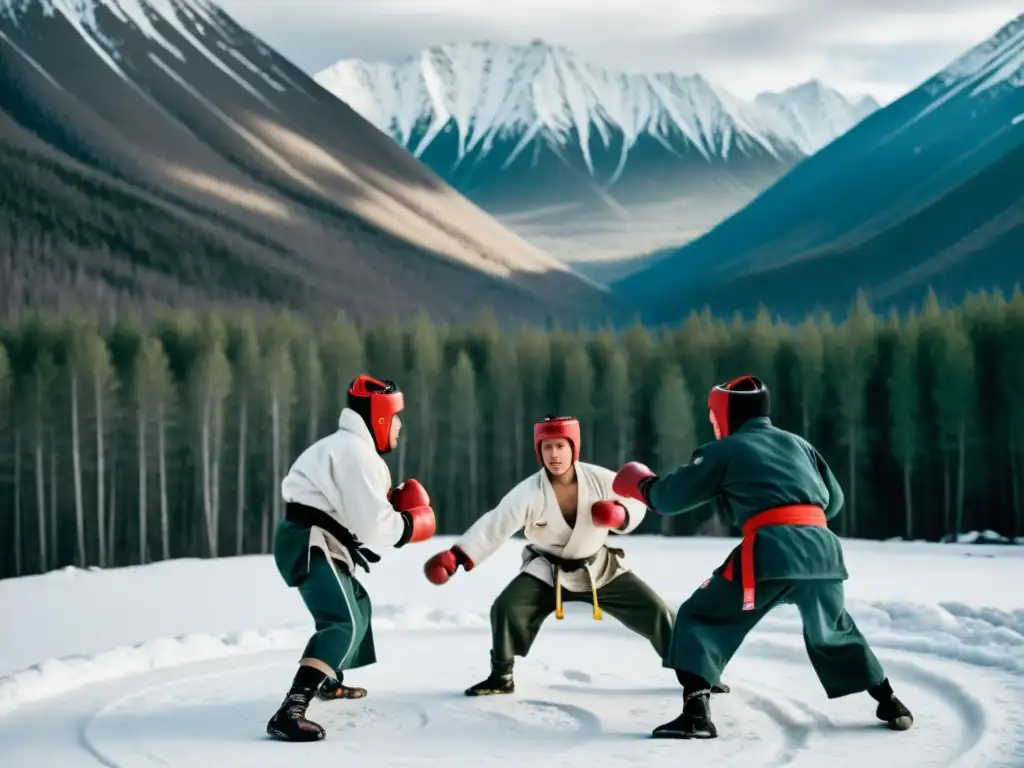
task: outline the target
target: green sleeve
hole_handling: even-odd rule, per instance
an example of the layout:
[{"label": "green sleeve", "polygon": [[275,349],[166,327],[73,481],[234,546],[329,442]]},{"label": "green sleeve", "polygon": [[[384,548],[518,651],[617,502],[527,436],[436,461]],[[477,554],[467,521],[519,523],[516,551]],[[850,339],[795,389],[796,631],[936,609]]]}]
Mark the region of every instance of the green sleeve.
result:
[{"label": "green sleeve", "polygon": [[712,445],[706,445],[696,450],[692,455],[689,463],[664,476],[657,478],[646,486],[645,493],[648,506],[663,515],[674,515],[689,512],[709,502],[720,494],[727,461],[724,452],[712,449]]},{"label": "green sleeve", "polygon": [[817,469],[828,490],[828,503],[825,510],[826,519],[831,519],[837,515],[841,510],[844,504],[845,499],[844,494],[836,478],[824,458],[816,451],[814,452]]}]

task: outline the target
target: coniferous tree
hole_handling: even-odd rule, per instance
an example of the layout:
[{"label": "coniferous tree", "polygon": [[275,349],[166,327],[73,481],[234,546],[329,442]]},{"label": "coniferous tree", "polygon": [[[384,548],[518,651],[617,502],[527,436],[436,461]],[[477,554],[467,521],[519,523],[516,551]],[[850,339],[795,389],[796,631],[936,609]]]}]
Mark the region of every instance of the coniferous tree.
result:
[{"label": "coniferous tree", "polygon": [[57,330],[51,322],[37,314],[28,319],[21,331],[18,367],[20,375],[16,380],[18,387],[16,396],[18,412],[23,415],[24,430],[31,457],[34,511],[39,572],[48,570],[51,562],[47,526],[47,495],[45,459],[49,424],[55,416],[49,396],[57,374],[55,351]]},{"label": "coniferous tree", "polygon": [[295,374],[291,353],[292,334],[294,330],[288,318],[278,316],[263,326],[262,332],[264,399],[270,422],[269,439],[269,482],[261,491],[269,501],[269,519],[264,518],[261,525],[261,537],[265,550],[269,545],[269,536],[283,517],[283,504],[280,491],[280,486],[288,467],[292,427],[292,415],[295,398]]},{"label": "coniferous tree", "polygon": [[593,459],[596,463],[609,468],[616,469],[628,461],[632,450],[633,421],[631,412],[629,371],[626,357],[614,338],[603,334],[598,342],[599,356],[604,363],[596,382],[594,410],[594,435],[591,439],[594,443]]},{"label": "coniferous tree", "polygon": [[344,316],[337,316],[321,332],[319,336],[324,375],[325,392],[324,403],[325,411],[325,428],[336,428],[339,416],[346,403],[346,393],[350,382],[358,375],[365,372],[366,360],[363,340],[357,328]]},{"label": "coniferous tree", "polygon": [[807,439],[813,441],[817,439],[816,428],[823,404],[823,385],[825,373],[824,356],[825,343],[832,329],[830,320],[827,316],[820,322],[816,322],[809,318],[800,326],[795,335],[797,366],[796,384],[799,394],[800,424],[800,432]]},{"label": "coniferous tree", "polygon": [[219,552],[224,431],[224,406],[232,385],[232,374],[226,351],[227,336],[224,324],[216,317],[204,321],[198,330],[197,355],[190,382],[190,393],[195,411],[200,462],[200,481],[204,530],[210,555],[216,557]]},{"label": "coniferous tree", "polygon": [[580,450],[581,460],[590,461],[593,453],[593,444],[592,437],[594,433],[593,419],[594,376],[590,357],[580,340],[574,339],[569,343],[567,353],[562,363],[562,374],[558,396],[559,408],[559,415],[575,417],[580,424],[582,436]]},{"label": "coniferous tree", "polygon": [[1008,443],[1006,447],[1009,460],[1010,500],[1014,537],[1024,537],[1024,393],[1024,323],[1024,293],[1017,290],[1009,304],[1006,320],[1004,342],[1002,346],[1002,377],[1003,401],[1006,405],[1007,411],[1004,415]]},{"label": "coniferous tree", "polygon": [[957,317],[947,315],[942,318],[940,352],[934,369],[940,373],[932,383],[940,445],[943,452],[944,528],[955,539],[962,533],[967,473],[967,446],[976,413],[975,368],[973,354],[967,335]]},{"label": "coniferous tree", "polygon": [[403,440],[413,442],[408,450],[411,454],[408,466],[410,476],[420,478],[430,476],[434,471],[438,445],[437,430],[442,368],[442,345],[437,329],[425,314],[420,313],[415,319],[409,333],[409,371],[403,387],[409,408],[403,416]]},{"label": "coniferous tree", "polygon": [[169,557],[170,532],[169,495],[167,476],[167,429],[174,402],[174,393],[169,361],[158,338],[148,335],[143,338],[135,372],[140,410],[139,432],[146,437],[139,445],[140,509],[139,514],[143,529],[139,531],[140,553],[144,560],[151,551],[149,531],[150,510],[149,501],[152,496],[149,480],[155,469],[156,481],[157,514],[160,548],[164,560]]},{"label": "coniferous tree", "polygon": [[245,550],[245,521],[249,498],[249,484],[250,460],[253,440],[251,423],[254,415],[259,413],[260,393],[258,385],[262,361],[259,334],[255,319],[247,314],[236,318],[228,327],[227,355],[234,374],[235,383],[233,390],[236,433],[235,445],[236,455],[235,492],[234,553],[240,556]]},{"label": "coniferous tree", "polygon": [[[4,340],[0,336],[0,479],[9,471],[6,465],[7,453],[11,448],[8,444],[8,439],[14,431],[10,429],[12,420],[11,393],[12,374],[11,363]],[[7,489],[3,488],[0,497],[3,501],[0,506],[5,507],[10,511],[0,519],[0,530],[4,531],[4,536],[11,544],[11,552],[0,555],[0,561],[13,562],[20,543],[14,531],[13,519],[18,512],[13,501],[7,494]],[[0,570],[0,579],[4,576],[3,570]],[[8,525],[12,526],[8,532]]]},{"label": "coniferous tree", "polygon": [[[668,364],[663,370],[659,387],[653,402],[654,453],[656,457],[655,472],[665,474],[688,462],[697,446],[695,425],[692,417],[693,409],[691,396],[682,372],[676,364]],[[668,534],[673,532],[675,517],[662,517],[662,532]]]},{"label": "coniferous tree", "polygon": [[833,385],[836,395],[840,443],[844,448],[846,459],[846,479],[847,497],[844,512],[840,519],[840,529],[845,536],[857,524],[858,506],[862,476],[861,460],[868,450],[867,397],[867,385],[875,360],[875,339],[877,319],[872,313],[863,294],[861,294],[850,316],[834,335],[834,343],[830,345]]},{"label": "coniferous tree", "polygon": [[890,323],[895,340],[888,386],[893,454],[901,469],[904,513],[904,537],[909,540],[913,538],[916,531],[914,521],[913,478],[921,448],[919,394],[917,375],[918,333],[916,319],[912,318],[901,327],[896,319]]},{"label": "coniferous tree", "polygon": [[[637,325],[622,332],[498,331],[486,318],[468,327],[439,327],[422,314],[406,327],[393,322],[358,326],[339,316],[315,332],[296,316],[273,314],[255,318],[232,313],[165,312],[153,319],[36,313],[0,329],[0,496],[7,503],[0,522],[6,541],[0,575],[11,576],[72,564],[122,565],[172,557],[269,550],[273,524],[281,516],[280,480],[297,451],[318,435],[335,428],[349,380],[362,371],[401,382],[406,398],[404,451],[395,451],[396,479],[416,475],[430,489],[443,533],[458,533],[536,465],[530,427],[547,413],[571,412],[584,424],[584,457],[613,469],[632,458],[661,466],[673,441],[692,432],[691,446],[710,438],[705,402],[710,384],[747,371],[767,378],[777,421],[806,434],[836,469],[849,501],[837,524],[850,536],[943,539],[971,529],[1024,534],[1024,352],[1024,297],[978,294],[957,308],[944,308],[930,295],[920,313],[880,323],[862,302],[837,328],[824,316],[790,326],[761,316],[748,323],[727,323],[705,312],[692,315],[680,329],[658,333]],[[695,516],[676,519],[673,534],[707,530]],[[640,532],[656,532],[660,518],[654,517]]]},{"label": "coniferous tree", "polygon": [[521,461],[528,466],[536,466],[536,461],[530,425],[541,420],[547,415],[554,415],[559,405],[551,400],[548,385],[551,377],[552,365],[552,355],[551,338],[546,334],[535,329],[526,329],[518,337],[516,347],[516,365],[520,376],[524,410],[528,423],[520,427],[528,438],[519,443],[519,452],[522,456]]},{"label": "coniferous tree", "polygon": [[479,483],[479,417],[476,375],[467,351],[460,351],[447,377],[448,383],[447,407],[445,411],[446,421],[445,492],[442,504],[455,512],[455,519],[451,521],[460,530],[466,529],[482,512],[478,493]]}]

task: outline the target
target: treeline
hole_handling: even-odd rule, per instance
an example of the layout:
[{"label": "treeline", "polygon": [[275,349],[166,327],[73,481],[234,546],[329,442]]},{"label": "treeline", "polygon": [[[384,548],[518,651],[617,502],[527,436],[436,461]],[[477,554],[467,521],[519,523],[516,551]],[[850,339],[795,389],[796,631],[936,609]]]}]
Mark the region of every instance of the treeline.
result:
[{"label": "treeline", "polygon": [[[145,309],[178,305],[210,307],[230,301],[248,308],[300,308],[308,298],[307,285],[289,250],[239,223],[233,224],[211,212],[125,184],[99,170],[90,170],[54,156],[26,151],[0,142],[0,317],[11,317],[40,307],[103,310],[114,304]],[[34,116],[50,129],[53,125],[46,116]],[[23,103],[11,106],[34,110],[38,105]]]},{"label": "treeline", "polygon": [[[847,491],[847,507],[833,524],[842,536],[940,539],[960,531],[992,529],[1009,536],[1024,535],[1024,295],[1010,299],[980,294],[955,310],[941,309],[932,297],[916,316],[876,318],[863,300],[841,326],[819,317],[792,328],[763,314],[747,324],[694,315],[677,331],[655,333],[638,325],[622,333],[527,329],[509,336],[487,316],[469,328],[433,325],[425,316],[405,326],[393,321],[360,326],[341,317],[315,328],[288,314],[269,315],[168,313],[149,323],[123,316],[108,325],[86,315],[32,315],[0,328],[0,568],[3,576],[34,573],[71,564],[110,567],[170,558],[267,552],[283,509],[277,488],[290,463],[308,443],[335,429],[348,381],[359,372],[398,380],[406,395],[402,447],[388,458],[396,481],[419,477],[433,496],[441,533],[458,533],[537,466],[531,443],[532,423],[549,413],[577,415],[583,426],[582,459],[614,468],[636,458],[663,472],[687,460],[695,446],[711,438],[705,395],[712,384],[743,373],[755,372],[771,385],[775,423],[805,435],[821,449]],[[685,518],[649,517],[641,531],[670,534],[731,533],[712,512]]]}]

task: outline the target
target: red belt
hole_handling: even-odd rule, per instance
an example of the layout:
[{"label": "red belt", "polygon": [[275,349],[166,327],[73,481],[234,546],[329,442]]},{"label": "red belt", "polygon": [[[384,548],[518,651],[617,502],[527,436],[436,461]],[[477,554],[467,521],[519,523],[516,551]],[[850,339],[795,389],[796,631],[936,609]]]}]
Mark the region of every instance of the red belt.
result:
[{"label": "red belt", "polygon": [[[822,509],[814,505],[790,505],[765,510],[751,517],[743,526],[743,538],[741,544],[741,555],[743,598],[743,611],[753,610],[755,606],[754,542],[757,531],[766,527],[785,525],[799,525],[823,528],[827,527],[827,520]],[[733,557],[731,557],[722,572],[723,579],[733,581]]]}]

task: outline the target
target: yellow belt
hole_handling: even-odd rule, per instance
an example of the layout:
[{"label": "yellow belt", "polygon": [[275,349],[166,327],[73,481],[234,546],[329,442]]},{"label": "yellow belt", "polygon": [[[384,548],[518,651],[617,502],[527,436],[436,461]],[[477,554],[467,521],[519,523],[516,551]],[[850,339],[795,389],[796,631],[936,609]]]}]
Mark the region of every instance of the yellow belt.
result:
[{"label": "yellow belt", "polygon": [[[557,566],[552,565],[552,569],[555,591],[555,615],[556,619],[560,620],[564,619],[564,614],[562,597],[561,571]],[[599,605],[597,590],[593,577],[588,567],[584,566],[590,580],[592,597],[593,615],[593,619],[599,621],[603,619],[603,614]]]}]

